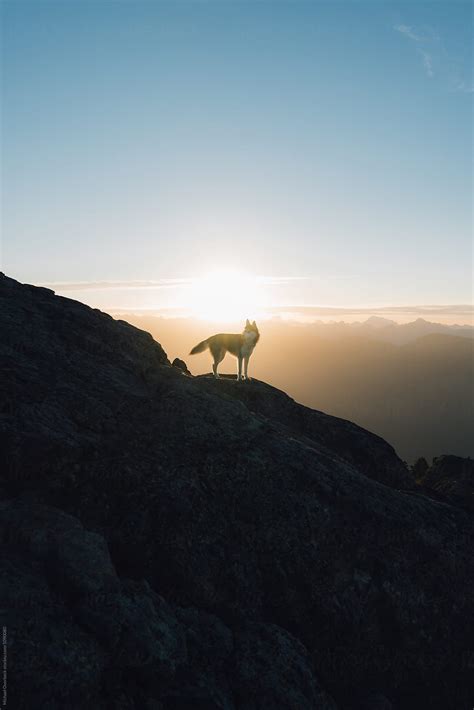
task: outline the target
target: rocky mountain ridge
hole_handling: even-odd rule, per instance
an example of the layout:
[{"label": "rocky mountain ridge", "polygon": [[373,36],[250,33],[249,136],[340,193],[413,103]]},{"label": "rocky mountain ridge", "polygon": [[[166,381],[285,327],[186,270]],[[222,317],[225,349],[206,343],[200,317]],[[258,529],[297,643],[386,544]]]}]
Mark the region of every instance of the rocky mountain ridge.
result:
[{"label": "rocky mountain ridge", "polygon": [[170,364],[163,349],[149,334],[47,290],[24,285],[0,276],[0,410],[2,573],[6,591],[2,614],[9,636],[9,694],[15,707],[65,707],[256,710],[260,708],[468,708],[472,700],[473,520],[467,511],[417,495],[407,470],[388,443],[351,423],[302,407],[268,384],[192,377]]}]

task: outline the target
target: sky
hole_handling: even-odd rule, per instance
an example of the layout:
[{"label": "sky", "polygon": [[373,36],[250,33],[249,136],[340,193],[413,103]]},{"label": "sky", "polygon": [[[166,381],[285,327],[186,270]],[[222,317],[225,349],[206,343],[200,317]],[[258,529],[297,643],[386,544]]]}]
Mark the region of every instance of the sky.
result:
[{"label": "sky", "polygon": [[466,322],[465,305],[473,303],[472,252],[472,4],[460,2],[305,2],[301,0],[223,1],[2,0],[2,271],[24,282],[52,285],[58,291],[105,309],[185,309],[198,304],[197,312],[222,313],[242,299],[246,310],[294,306],[352,309],[452,305],[454,320]]}]

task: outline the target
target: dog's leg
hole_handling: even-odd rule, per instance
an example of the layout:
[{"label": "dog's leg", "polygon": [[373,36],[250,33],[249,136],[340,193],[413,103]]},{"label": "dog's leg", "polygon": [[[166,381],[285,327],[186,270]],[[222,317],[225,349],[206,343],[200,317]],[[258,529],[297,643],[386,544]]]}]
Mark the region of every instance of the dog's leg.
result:
[{"label": "dog's leg", "polygon": [[214,359],[213,368],[214,377],[219,379],[219,375],[217,370],[218,366],[225,356],[225,350],[220,349],[220,350],[215,349],[212,351],[213,359]]},{"label": "dog's leg", "polygon": [[219,378],[218,370],[218,366],[221,360],[217,357],[214,357],[213,368],[214,377],[217,378]]},{"label": "dog's leg", "polygon": [[238,374],[237,379],[239,382],[242,378],[242,357],[240,354],[238,357]]},{"label": "dog's leg", "polygon": [[245,380],[248,380],[248,372],[249,356],[246,356],[244,359],[244,370]]}]

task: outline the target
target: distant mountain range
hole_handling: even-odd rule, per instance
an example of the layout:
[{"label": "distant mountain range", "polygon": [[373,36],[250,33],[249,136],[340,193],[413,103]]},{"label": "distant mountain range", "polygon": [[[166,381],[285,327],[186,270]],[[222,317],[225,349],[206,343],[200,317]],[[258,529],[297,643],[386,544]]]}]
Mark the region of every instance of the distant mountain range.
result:
[{"label": "distant mountain range", "polygon": [[329,322],[317,321],[311,325],[314,331],[323,337],[336,337],[352,335],[369,337],[398,345],[402,345],[413,341],[421,337],[434,334],[445,335],[453,335],[470,338],[474,338],[474,327],[467,325],[449,325],[431,322],[420,317],[412,322],[401,324],[389,319],[378,316],[371,316],[366,321],[347,323],[343,321]]}]

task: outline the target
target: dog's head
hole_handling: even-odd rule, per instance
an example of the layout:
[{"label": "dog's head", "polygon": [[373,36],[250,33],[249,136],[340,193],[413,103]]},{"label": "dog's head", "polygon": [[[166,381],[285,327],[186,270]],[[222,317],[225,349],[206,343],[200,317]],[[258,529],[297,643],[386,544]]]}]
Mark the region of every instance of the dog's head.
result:
[{"label": "dog's head", "polygon": [[244,331],[244,335],[245,333],[250,334],[254,334],[255,338],[255,343],[259,340],[260,334],[257,326],[255,321],[254,320],[252,324],[247,318],[246,323],[246,325]]}]

